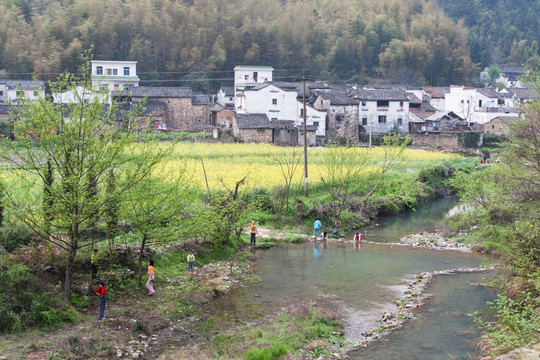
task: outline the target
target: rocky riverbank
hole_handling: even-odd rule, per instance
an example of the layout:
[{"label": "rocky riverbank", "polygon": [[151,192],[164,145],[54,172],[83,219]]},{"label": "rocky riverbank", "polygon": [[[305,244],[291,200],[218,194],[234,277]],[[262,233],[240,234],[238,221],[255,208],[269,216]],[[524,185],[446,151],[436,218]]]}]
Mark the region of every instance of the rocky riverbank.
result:
[{"label": "rocky riverbank", "polygon": [[460,250],[463,251],[470,251],[469,245],[452,239],[445,236],[439,233],[427,233],[421,232],[421,233],[410,235],[400,239],[400,244],[408,245],[414,247],[419,247],[435,249]]}]

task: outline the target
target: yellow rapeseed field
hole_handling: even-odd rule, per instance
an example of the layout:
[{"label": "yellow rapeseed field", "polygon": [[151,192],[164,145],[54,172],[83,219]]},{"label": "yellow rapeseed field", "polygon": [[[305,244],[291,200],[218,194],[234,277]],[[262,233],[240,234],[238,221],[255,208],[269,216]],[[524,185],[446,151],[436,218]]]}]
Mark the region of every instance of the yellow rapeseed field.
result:
[{"label": "yellow rapeseed field", "polygon": [[[268,144],[243,144],[233,143],[229,144],[197,143],[182,142],[174,145],[171,159],[161,166],[161,170],[166,172],[180,168],[184,166],[192,173],[195,186],[202,190],[206,188],[201,159],[203,159],[210,189],[223,189],[220,179],[231,189],[236,182],[245,177],[247,186],[252,187],[270,188],[276,185],[283,185],[284,180],[279,165],[272,154],[290,156],[295,150],[299,159],[299,164],[296,170],[293,185],[303,184],[303,148],[279,147]],[[417,169],[428,166],[432,163],[458,157],[455,155],[407,149],[404,153],[399,169],[404,170],[411,167]],[[327,148],[309,148],[308,153],[308,175],[310,184],[320,183],[323,155]],[[384,155],[384,149],[375,146],[370,153],[374,163]],[[370,152],[365,148],[356,148],[351,151]]]}]

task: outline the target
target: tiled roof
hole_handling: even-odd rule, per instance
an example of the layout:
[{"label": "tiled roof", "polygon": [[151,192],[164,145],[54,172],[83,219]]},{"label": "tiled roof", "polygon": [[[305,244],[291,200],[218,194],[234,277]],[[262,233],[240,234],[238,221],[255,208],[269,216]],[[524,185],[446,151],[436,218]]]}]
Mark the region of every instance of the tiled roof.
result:
[{"label": "tiled roof", "polygon": [[1,104],[0,102],[0,114],[9,114],[10,106],[11,105],[5,104]]},{"label": "tiled roof", "polygon": [[236,66],[233,70],[275,70],[270,66],[265,66],[247,65],[238,65],[240,66]]},{"label": "tiled roof", "polygon": [[462,120],[464,119],[460,117],[460,116],[451,111],[440,111],[426,118],[425,120],[436,121],[446,117],[448,118],[452,118]]},{"label": "tiled roof", "polygon": [[[143,96],[152,97],[178,98],[192,97],[192,89],[185,87],[158,87],[142,86],[137,87],[133,87],[128,91],[135,97],[145,97]],[[122,91],[121,95],[125,95],[129,92]]]},{"label": "tiled roof", "polygon": [[24,80],[0,80],[0,84],[1,83],[5,84],[8,89],[12,90],[16,89],[23,90],[44,90],[45,86],[44,81]]},{"label": "tiled roof", "polygon": [[421,108],[409,108],[409,112],[415,115],[419,118],[423,120],[431,116],[436,112],[434,111],[430,111],[423,109],[425,108],[419,107]]},{"label": "tiled roof", "polygon": [[540,98],[540,95],[533,90],[528,88],[507,88],[506,90],[512,95],[520,99],[525,99]]},{"label": "tiled roof", "polygon": [[410,103],[421,104],[422,102],[422,100],[417,97],[414,93],[406,92],[408,93],[406,93],[409,99]]},{"label": "tiled roof", "polygon": [[430,93],[432,98],[445,98],[445,94],[450,92],[449,88],[447,87],[439,87],[429,86],[425,86],[424,89],[426,92]]},{"label": "tiled roof", "polygon": [[264,129],[273,128],[273,126],[266,114],[235,114],[234,117],[238,128],[243,129]]},{"label": "tiled roof", "polygon": [[208,96],[206,95],[198,94],[192,96],[192,104],[195,105],[208,105],[210,104],[210,100]]},{"label": "tiled roof", "polygon": [[524,68],[520,66],[515,66],[503,65],[498,66],[502,74],[507,74],[505,75],[512,74],[523,74],[524,72]]},{"label": "tiled roof", "polygon": [[295,127],[295,121],[293,120],[271,120],[271,124],[273,125],[275,129],[294,129]]},{"label": "tiled roof", "polygon": [[407,101],[409,100],[406,95],[405,91],[401,90],[385,89],[369,90],[365,90],[355,90],[354,93],[359,100],[364,100],[371,101],[380,100]]},{"label": "tiled roof", "polygon": [[232,86],[223,86],[222,85],[221,90],[225,95],[225,96],[232,97],[234,96],[234,87]]},{"label": "tiled roof", "polygon": [[492,88],[480,88],[476,90],[483,95],[492,98],[498,98],[502,96],[496,91]]},{"label": "tiled roof", "polygon": [[514,123],[518,118],[517,116],[498,116],[494,118],[490,120],[490,121],[497,118],[501,119],[504,122],[508,124]]},{"label": "tiled roof", "polygon": [[330,105],[337,105],[335,106],[344,105],[357,105],[359,104],[359,100],[354,98],[353,97],[348,95],[347,93],[339,91],[332,91],[328,92],[321,92],[317,94],[323,98],[323,99],[327,99],[330,100]]}]

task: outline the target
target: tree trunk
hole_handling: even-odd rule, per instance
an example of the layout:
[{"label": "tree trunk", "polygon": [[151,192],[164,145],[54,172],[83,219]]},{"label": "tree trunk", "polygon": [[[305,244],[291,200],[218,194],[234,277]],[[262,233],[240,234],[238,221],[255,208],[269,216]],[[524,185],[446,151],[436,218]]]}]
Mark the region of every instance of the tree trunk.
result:
[{"label": "tree trunk", "polygon": [[143,238],[141,244],[141,246],[138,259],[138,280],[139,284],[142,284],[142,262],[143,250],[144,250],[147,239],[147,235],[145,234],[144,233]]},{"label": "tree trunk", "polygon": [[70,299],[71,291],[72,280],[73,268],[75,257],[75,253],[76,251],[70,248],[67,258],[64,289],[64,297],[68,300]]}]

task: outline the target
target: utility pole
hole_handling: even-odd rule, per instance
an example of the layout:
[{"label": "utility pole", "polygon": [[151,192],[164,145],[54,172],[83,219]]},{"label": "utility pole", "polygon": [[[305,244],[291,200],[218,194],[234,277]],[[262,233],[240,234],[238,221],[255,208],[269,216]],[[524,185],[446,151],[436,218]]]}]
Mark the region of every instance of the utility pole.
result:
[{"label": "utility pole", "polygon": [[305,79],[305,75],[304,71],[302,75],[303,89],[303,129],[304,151],[304,174],[305,182],[304,186],[305,190],[305,196],[308,197],[308,173],[307,150],[307,135],[306,112],[306,88],[305,84],[306,78]]}]

